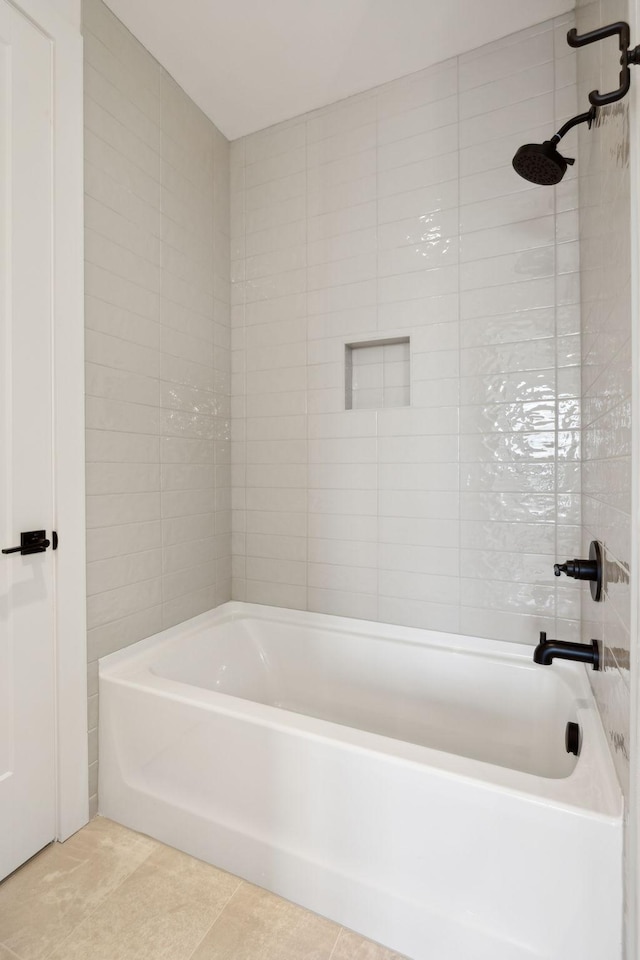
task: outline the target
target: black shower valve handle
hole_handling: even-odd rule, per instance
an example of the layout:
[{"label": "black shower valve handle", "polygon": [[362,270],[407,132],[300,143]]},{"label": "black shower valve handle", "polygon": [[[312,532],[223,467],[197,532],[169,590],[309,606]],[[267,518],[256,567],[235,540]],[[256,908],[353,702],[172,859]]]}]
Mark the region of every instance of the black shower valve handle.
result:
[{"label": "black shower valve handle", "polygon": [[603,552],[599,541],[592,541],[589,550],[589,558],[568,560],[564,563],[554,563],[554,573],[557,578],[564,573],[567,577],[584,581],[590,581],[590,589],[592,598],[596,601],[603,600]]},{"label": "black shower valve handle", "polygon": [[564,572],[569,578],[581,580],[591,580],[596,578],[597,574],[597,563],[591,560],[577,559],[569,560],[562,564],[558,563],[554,564],[554,573],[557,578]]}]

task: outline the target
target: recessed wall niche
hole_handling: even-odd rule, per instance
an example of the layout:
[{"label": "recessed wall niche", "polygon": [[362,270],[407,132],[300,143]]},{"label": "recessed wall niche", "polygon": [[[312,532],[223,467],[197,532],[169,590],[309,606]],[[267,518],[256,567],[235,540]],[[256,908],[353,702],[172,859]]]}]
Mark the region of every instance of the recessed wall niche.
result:
[{"label": "recessed wall niche", "polygon": [[371,409],[410,406],[410,337],[404,337],[346,344],[345,349],[345,409]]}]

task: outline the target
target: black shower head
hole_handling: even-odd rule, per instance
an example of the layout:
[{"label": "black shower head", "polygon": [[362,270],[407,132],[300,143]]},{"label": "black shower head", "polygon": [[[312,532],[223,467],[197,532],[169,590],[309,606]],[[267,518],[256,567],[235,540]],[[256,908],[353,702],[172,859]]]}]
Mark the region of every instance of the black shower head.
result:
[{"label": "black shower head", "polygon": [[555,185],[563,178],[568,166],[574,164],[574,159],[564,157],[557,151],[557,145],[567,132],[580,123],[587,123],[590,129],[597,116],[596,106],[591,106],[590,110],[567,121],[553,137],[541,144],[525,144],[519,148],[513,158],[512,165],[516,172],[525,179],[533,183],[541,185]]},{"label": "black shower head", "polygon": [[563,178],[569,164],[574,164],[574,159],[563,157],[556,148],[556,142],[555,138],[540,144],[525,144],[519,148],[513,158],[512,164],[516,172],[525,179],[533,183],[541,185],[555,185]]}]

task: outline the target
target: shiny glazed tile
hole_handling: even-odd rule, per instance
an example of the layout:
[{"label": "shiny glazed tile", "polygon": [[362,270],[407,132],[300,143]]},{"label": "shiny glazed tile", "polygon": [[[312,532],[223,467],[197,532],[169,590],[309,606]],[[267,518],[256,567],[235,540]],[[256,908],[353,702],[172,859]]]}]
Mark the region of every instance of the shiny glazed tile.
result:
[{"label": "shiny glazed tile", "polygon": [[[460,617],[450,614],[459,591],[459,546],[478,541],[494,555],[550,557],[579,522],[579,371],[577,367],[580,322],[575,278],[577,229],[575,184],[558,189],[562,224],[557,227],[554,197],[516,178],[507,161],[515,138],[542,136],[555,117],[554,78],[558,76],[565,108],[577,97],[570,70],[555,70],[554,21],[467,54],[456,62],[385,85],[368,98],[332,105],[307,119],[307,207],[291,222],[308,225],[306,302],[295,301],[300,316],[307,312],[307,376],[266,338],[248,350],[238,338],[238,370],[255,363],[265,376],[236,379],[239,410],[252,405],[240,458],[251,460],[251,499],[236,497],[262,540],[259,556],[248,556],[243,544],[236,568],[245,577],[249,560],[251,596],[278,603],[288,590],[315,609],[412,622],[424,627],[457,629]],[[352,363],[351,410],[345,410],[344,344],[393,336],[410,336],[410,408],[383,409],[387,399],[381,365]],[[517,584],[549,585],[541,563],[515,563],[512,576],[496,558],[506,585],[495,588],[495,602],[509,608],[502,618],[482,617],[483,629],[504,634],[507,624],[527,615],[527,602],[553,616],[572,609],[570,599],[554,590],[525,593]],[[274,289],[259,306],[264,333],[293,299]],[[307,464],[309,473],[299,488],[289,480],[275,485],[262,468]],[[293,244],[274,236],[279,251],[305,245],[302,232]],[[435,546],[443,553],[439,569],[424,554]],[[362,561],[362,548],[378,538],[381,546]],[[377,179],[373,163],[372,127],[377,135]],[[285,516],[288,498],[296,505],[295,518]],[[282,189],[298,189],[296,171]],[[360,419],[368,405],[373,416],[366,424]],[[363,362],[371,346],[356,352]],[[306,485],[306,505],[297,503]],[[268,135],[285,136],[286,126]]]},{"label": "shiny glazed tile", "polygon": [[[158,470],[163,462],[177,466],[212,464],[229,436],[230,334],[229,195],[247,187],[249,205],[277,195],[274,177],[295,176],[303,159],[305,140],[261,153],[242,149],[243,167],[229,172],[229,143],[101,0],[83,2],[87,35],[85,49],[86,98],[85,107],[86,312],[88,509],[89,523],[91,650],[105,650],[156,631],[161,607],[162,584],[156,573],[157,553],[144,559],[143,550],[163,550],[186,536],[170,520],[170,537],[158,542],[158,518],[200,517],[199,541],[218,530],[221,555],[216,558],[216,581],[223,585],[231,577],[231,556],[223,541],[227,513],[223,474],[218,472],[168,485],[157,510]],[[244,257],[234,256],[234,275],[258,283],[268,269],[282,264],[267,248],[250,251],[250,256],[272,256],[245,269]],[[170,582],[170,604],[189,615],[202,601],[202,589],[191,583],[191,605],[175,595],[175,579]],[[240,208],[234,203],[234,229],[248,207],[244,197]],[[210,505],[202,493],[204,486],[212,492]],[[247,252],[247,244],[238,244],[233,253]],[[295,238],[277,249],[295,248]]]},{"label": "shiny glazed tile", "polygon": [[[631,392],[630,341],[632,319],[629,284],[630,275],[629,218],[630,214],[629,131],[626,101],[600,115],[594,139],[579,132],[580,168],[578,174],[580,213],[582,320],[582,374],[584,423],[582,549],[595,537],[604,543],[606,550],[606,597],[593,632],[604,644],[605,670],[590,677],[623,791],[627,794],[629,782],[629,724],[630,704],[628,663],[630,608],[630,595],[626,585],[631,535],[631,476],[628,457],[631,436],[630,401]],[[583,96],[597,80],[600,88],[616,79],[609,62],[593,57],[577,59],[578,96]],[[577,22],[579,33],[591,29],[611,17],[627,16],[618,0],[605,0],[600,4],[578,3]],[[594,613],[588,593],[583,592],[583,613],[587,630]]]},{"label": "shiny glazed tile", "polygon": [[[217,140],[174,83],[158,74],[157,114],[162,133],[156,179],[132,170],[132,188],[161,206],[159,228],[121,239],[147,284],[134,316],[121,281],[114,284],[109,310],[98,305],[110,291],[103,275],[91,268],[93,325],[88,337],[93,423],[88,445],[95,480],[104,461],[145,467],[126,476],[132,490],[111,489],[122,474],[111,473],[91,504],[91,520],[108,519],[124,535],[102,535],[113,527],[91,526],[94,560],[110,549],[132,551],[135,503],[152,512],[139,529],[162,522],[162,602],[171,620],[216,595],[209,575],[220,568],[210,549],[229,531],[229,483],[217,469],[230,455],[229,390],[233,405],[233,515],[238,591],[252,599],[457,629],[460,619],[450,601],[459,591],[458,552],[461,546],[497,554],[547,556],[578,527],[575,494],[580,411],[577,402],[558,407],[558,397],[579,398],[579,315],[576,277],[577,179],[567,180],[553,192],[535,188],[516,177],[509,164],[515,141],[540,138],[577,96],[565,51],[553,43],[566,18],[526,30],[447,62],[232,144],[229,185],[224,184],[228,158],[215,154]],[[402,362],[390,367],[388,382],[373,368],[355,373],[356,409],[345,409],[345,343],[410,336],[408,378]],[[594,355],[595,329],[585,357],[602,406],[590,408],[591,448],[601,450],[617,394],[613,367]],[[126,618],[143,618],[119,580],[128,563],[93,567],[95,589],[101,574]],[[91,237],[90,249],[108,258],[123,282],[133,261]],[[193,537],[205,579],[189,591],[185,545]],[[117,642],[105,600],[91,608],[103,644]],[[92,206],[93,230],[117,241],[114,222]],[[212,170],[225,204],[231,194],[231,224],[206,187]],[[392,576],[409,563],[398,555],[410,545],[413,581]],[[606,352],[623,349],[618,323],[612,323]],[[163,465],[159,514],[157,489],[145,468]],[[513,583],[530,583],[531,571],[523,562],[513,571]],[[507,620],[482,616],[483,629],[504,631]],[[444,550],[441,570],[429,565],[423,551]],[[229,228],[232,234],[232,263],[218,255]],[[379,604],[375,583],[380,570],[387,594]],[[611,259],[620,252],[614,235],[605,246]],[[620,512],[620,500],[592,497],[596,500]],[[611,210],[622,210],[622,198],[614,190]],[[403,613],[407,590],[417,596]],[[156,266],[163,273],[158,299]],[[599,489],[611,479],[599,471]],[[556,612],[567,605],[555,594]]]}]

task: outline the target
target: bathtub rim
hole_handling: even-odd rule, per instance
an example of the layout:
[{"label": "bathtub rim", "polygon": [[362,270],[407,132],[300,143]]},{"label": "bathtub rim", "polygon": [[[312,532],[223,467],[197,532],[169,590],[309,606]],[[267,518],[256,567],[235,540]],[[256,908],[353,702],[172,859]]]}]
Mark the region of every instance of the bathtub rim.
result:
[{"label": "bathtub rim", "polygon": [[623,797],[584,665],[564,663],[553,665],[559,682],[568,688],[584,735],[584,746],[573,770],[567,777],[551,778],[444,751],[276,707],[154,674],[151,661],[165,648],[218,624],[248,617],[359,635],[417,646],[448,650],[475,657],[496,657],[532,668],[533,645],[453,634],[237,601],[231,601],[99,659],[99,683],[114,684],[260,725],[288,735],[296,734],[316,741],[338,743],[343,749],[370,752],[397,763],[430,767],[444,777],[468,781],[536,803],[550,804],[578,815],[594,816],[618,824],[623,816]]}]

